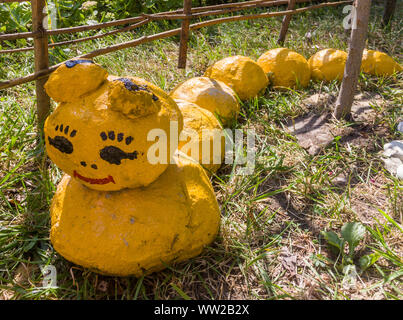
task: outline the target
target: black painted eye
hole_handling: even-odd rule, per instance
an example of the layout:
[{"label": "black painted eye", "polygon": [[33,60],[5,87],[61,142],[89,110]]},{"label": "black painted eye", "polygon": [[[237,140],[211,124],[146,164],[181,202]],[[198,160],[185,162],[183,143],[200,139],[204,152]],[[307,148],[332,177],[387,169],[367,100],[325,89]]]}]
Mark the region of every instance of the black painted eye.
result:
[{"label": "black painted eye", "polygon": [[69,140],[62,136],[55,136],[54,138],[48,137],[49,144],[51,145],[63,153],[70,154],[73,152],[73,145]]},{"label": "black painted eye", "polygon": [[100,158],[112,164],[120,165],[121,164],[121,160],[126,159],[132,160],[137,159],[138,152],[136,151],[129,153],[125,152],[119,148],[114,146],[107,146],[100,150]]}]

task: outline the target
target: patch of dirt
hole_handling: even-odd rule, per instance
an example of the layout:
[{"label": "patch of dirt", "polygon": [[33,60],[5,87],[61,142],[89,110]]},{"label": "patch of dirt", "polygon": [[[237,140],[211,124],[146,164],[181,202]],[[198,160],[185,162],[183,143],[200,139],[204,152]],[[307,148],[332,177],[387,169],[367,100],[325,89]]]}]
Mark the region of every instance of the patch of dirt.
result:
[{"label": "patch of dirt", "polygon": [[286,124],[286,129],[296,137],[300,146],[305,149],[311,155],[316,155],[324,148],[333,142],[336,136],[341,136],[340,143],[353,145],[371,149],[367,151],[375,151],[372,135],[387,135],[387,128],[376,125],[382,117],[380,110],[383,103],[382,97],[377,94],[361,93],[356,95],[352,108],[352,119],[356,122],[355,126],[341,127],[334,121],[331,113],[331,109],[335,101],[335,96],[328,94],[315,94],[302,101],[302,104],[311,112],[298,118],[294,119]]},{"label": "patch of dirt", "polygon": [[359,183],[351,190],[350,199],[350,207],[364,224],[373,225],[377,223],[376,220],[382,223],[386,223],[386,220],[379,211],[378,208],[390,214],[390,204],[388,200],[388,196],[384,188],[383,188],[386,183],[385,178],[379,173],[377,176],[370,179],[369,183]]}]

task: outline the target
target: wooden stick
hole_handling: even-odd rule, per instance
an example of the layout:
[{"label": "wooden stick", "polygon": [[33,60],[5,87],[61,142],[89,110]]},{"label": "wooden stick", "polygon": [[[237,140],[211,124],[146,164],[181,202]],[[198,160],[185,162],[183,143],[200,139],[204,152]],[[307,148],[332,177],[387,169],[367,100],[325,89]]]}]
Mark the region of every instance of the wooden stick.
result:
[{"label": "wooden stick", "polygon": [[[196,7],[192,9],[192,13],[200,12],[210,10],[222,9],[227,8],[239,8],[255,4],[261,4],[261,5],[270,3],[273,6],[277,6],[285,4],[289,3],[288,2],[288,0],[279,0],[275,1],[271,0],[259,0],[255,1],[248,1],[225,4],[214,5],[210,6]],[[297,3],[301,3],[312,2],[312,0],[297,0]]]},{"label": "wooden stick", "polygon": [[[282,46],[284,43],[287,31],[288,31],[289,24],[291,20],[292,16],[290,15],[286,15],[283,19],[281,28],[279,36],[277,43]],[[289,0],[288,7],[288,8],[286,9],[291,10],[295,9],[296,1],[294,0]]]},{"label": "wooden stick", "polygon": [[[273,1],[269,1],[249,1],[252,2],[259,2],[256,3],[239,6],[234,7],[234,3],[233,2],[232,7],[228,7],[230,4],[225,5],[226,7],[221,9],[213,10],[209,11],[199,10],[198,13],[192,12],[191,19],[195,19],[200,17],[216,15],[221,15],[227,13],[246,10],[261,7],[267,7],[278,6],[284,4],[288,4],[290,0]],[[152,20],[179,20],[187,18],[187,14],[179,13],[177,14],[142,14],[142,16],[146,17]],[[295,4],[297,2],[303,3],[306,2],[311,2],[307,0],[293,0]],[[219,6],[224,6],[223,4]]]},{"label": "wooden stick", "polygon": [[24,48],[10,49],[0,50],[0,54],[3,54],[14,53],[28,51],[34,50],[34,47],[22,47]]},{"label": "wooden stick", "polygon": [[[240,11],[253,8],[271,6],[279,5],[288,3],[288,0],[275,1],[271,0],[248,1],[243,3],[235,3],[219,5],[194,8],[191,9],[191,17],[192,19],[205,16],[222,14],[236,11]],[[180,13],[170,14],[142,14],[142,16],[146,17],[153,20],[173,20],[184,19],[188,16],[182,12]],[[299,0],[302,2],[307,2],[307,0]]]},{"label": "wooden stick", "polygon": [[[157,19],[158,16],[165,15],[168,17],[177,14],[183,13],[183,9],[178,9],[178,10],[163,12],[152,15],[145,15],[113,21],[98,24],[65,28],[51,30],[47,30],[47,34],[50,35],[64,34],[73,33],[91,30],[95,30],[109,27],[122,25],[126,24],[135,23],[144,20],[145,17]],[[288,3],[288,0],[284,0],[274,1],[266,0],[264,1],[261,0],[257,1],[246,1],[238,4],[237,7],[241,8],[246,7],[251,4],[261,4],[258,6],[276,6]],[[33,32],[23,32],[25,33],[4,34],[0,36],[0,41],[5,40],[13,40],[20,39],[33,38],[36,34]],[[223,8],[234,7],[235,3],[230,4],[220,5],[201,7],[197,7],[192,9],[192,13],[201,12],[206,11],[212,9],[219,9]],[[303,3],[310,2],[313,0],[297,0],[297,3]],[[180,15],[175,19],[182,19],[184,15]],[[232,11],[238,11],[237,9]]]},{"label": "wooden stick", "polygon": [[[94,25],[80,26],[68,28],[64,28],[51,30],[47,30],[46,33],[48,35],[54,35],[72,33],[80,32],[85,31],[105,28],[115,26],[134,23],[146,20],[144,17],[135,17],[133,18],[123,19]],[[17,39],[34,37],[37,34],[34,32],[23,32],[25,33],[20,33],[8,34],[0,35],[0,41],[5,40],[13,40]]]},{"label": "wooden stick", "polygon": [[368,24],[371,4],[371,0],[356,0],[355,4],[356,10],[356,17],[357,25],[352,27],[351,38],[348,55],[345,67],[343,80],[334,111],[334,115],[336,119],[347,118],[350,116],[352,103],[353,103],[354,97],[356,91],[361,64],[363,52],[365,45],[367,34]]},{"label": "wooden stick", "polygon": [[[114,30],[106,33],[101,34],[88,37],[82,38],[66,41],[54,43],[49,44],[48,47],[52,48],[58,46],[82,42],[84,41],[88,41],[96,39],[115,34],[125,32],[127,32],[139,27],[149,22],[150,21],[146,19],[146,20],[140,22],[121,29]],[[0,54],[5,53],[14,53],[18,52],[29,51],[35,49],[32,47],[25,47],[27,48],[22,48],[6,50],[0,50]]]},{"label": "wooden stick", "polygon": [[38,34],[37,32],[20,32],[22,33],[4,34],[0,35],[0,41],[7,40],[11,40],[32,38]]},{"label": "wooden stick", "polygon": [[[324,7],[328,7],[335,6],[343,4],[351,3],[353,0],[347,0],[349,1],[328,2],[297,9],[276,12],[272,12],[257,14],[250,15],[236,16],[221,18],[216,19],[207,21],[207,22],[214,21],[224,21],[228,22],[263,18],[275,16],[292,15],[303,12]],[[188,16],[181,14],[177,14],[173,15],[167,16],[162,16],[144,15],[151,19],[157,19],[155,20],[164,19],[169,19],[173,20],[186,18]],[[220,14],[222,13],[218,11],[213,12],[209,12],[209,15]],[[192,18],[200,17],[201,15],[192,14]]]},{"label": "wooden stick", "polygon": [[[41,70],[47,70],[49,66],[48,51],[48,41],[43,24],[43,22],[45,15],[43,12],[45,7],[45,0],[32,0],[31,4],[32,12],[32,29],[39,34],[34,40],[35,66],[35,71],[37,72]],[[44,86],[48,78],[46,78],[36,80],[37,113],[38,121],[38,126],[41,130],[43,126],[45,120],[50,110],[50,99],[45,91]]]},{"label": "wooden stick", "polygon": [[0,3],[4,3],[19,2],[29,2],[32,0],[0,0]]},{"label": "wooden stick", "polygon": [[385,28],[389,26],[390,26],[396,7],[396,0],[386,0],[385,2],[385,6],[383,18],[381,24],[382,27]]},{"label": "wooden stick", "polygon": [[187,53],[189,36],[190,31],[189,28],[190,24],[191,12],[192,0],[184,0],[183,2],[185,17],[182,22],[181,29],[180,47],[179,49],[178,68],[182,68],[182,69],[186,68]]},{"label": "wooden stick", "polygon": [[[144,36],[140,38],[130,41],[92,51],[92,52],[79,56],[69,59],[70,60],[76,58],[92,58],[97,56],[102,55],[119,50],[136,46],[145,43],[169,37],[177,35],[181,33],[181,27],[176,29],[170,30],[150,36]],[[0,82],[0,90],[18,85],[32,81],[38,79],[45,77],[55,70],[61,65],[69,60],[66,60],[53,66],[26,76],[14,79]]]},{"label": "wooden stick", "polygon": [[[277,5],[282,4],[287,4],[289,0],[283,0],[279,1],[247,1],[250,2],[259,2],[254,4],[246,6],[246,4],[240,8],[232,8],[220,10],[213,11],[209,11],[193,14],[192,13],[192,18],[196,18],[205,16],[216,15],[237,11],[254,8],[261,7],[265,7]],[[82,38],[73,40],[49,44],[49,47],[52,47],[91,40],[115,33],[124,32],[123,29],[119,29],[119,31],[111,31],[111,33],[106,33],[102,35],[97,35],[95,36]],[[158,16],[154,15],[150,15],[142,14],[143,21],[167,19],[170,19],[173,15],[173,19],[184,18],[184,15],[175,15],[173,10],[173,13],[169,15],[162,15],[162,12]],[[12,40],[20,37],[21,34],[21,38],[35,36],[36,33],[28,32],[26,33],[14,34],[0,35],[0,40]],[[63,33],[69,32],[79,32],[83,28],[87,28],[88,29],[93,27],[93,25],[89,26],[75,27],[75,31],[72,30],[73,28],[50,30],[47,31],[47,34],[50,35],[62,33],[61,31],[64,30]],[[4,50],[0,50],[0,54],[12,53],[28,51],[33,50],[33,47],[27,47],[25,48],[10,49]],[[298,2],[308,2],[311,0],[295,0]],[[137,17],[135,18],[131,18],[129,19],[137,21],[140,19]],[[126,18],[125,21],[129,21]]]},{"label": "wooden stick", "polygon": [[[201,28],[226,22],[230,22],[237,21],[263,18],[275,16],[280,16],[288,14],[294,14],[318,8],[335,6],[337,5],[350,3],[353,1],[349,0],[347,1],[333,2],[320,4],[303,8],[296,9],[292,11],[275,12],[243,16],[237,16],[214,19],[190,25],[189,30],[196,30]],[[146,36],[127,42],[110,46],[108,47],[96,50],[84,55],[76,57],[74,58],[90,58],[127,48],[136,46],[145,43],[177,35],[181,33],[181,28],[170,30],[150,36]],[[49,68],[49,69],[19,78],[0,82],[0,89],[4,89],[28,82],[42,77],[52,72],[53,71],[64,62],[63,62]]]},{"label": "wooden stick", "polygon": [[337,6],[343,4],[347,4],[352,2],[352,0],[346,0],[348,1],[343,1],[323,3],[302,8],[291,10],[284,11],[263,13],[259,14],[247,15],[243,15],[227,17],[214,19],[194,24],[191,25],[190,28],[192,30],[201,28],[226,22],[232,22],[236,21],[249,20],[279,16],[288,15],[288,14],[292,15],[311,10],[326,7],[330,7]]}]

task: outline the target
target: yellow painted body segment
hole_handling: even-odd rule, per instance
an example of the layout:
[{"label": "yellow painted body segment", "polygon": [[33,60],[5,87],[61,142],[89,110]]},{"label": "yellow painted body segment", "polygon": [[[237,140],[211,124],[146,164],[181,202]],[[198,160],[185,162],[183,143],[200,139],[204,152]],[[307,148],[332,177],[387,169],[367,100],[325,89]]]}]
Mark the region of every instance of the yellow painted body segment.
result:
[{"label": "yellow painted body segment", "polygon": [[254,61],[250,58],[238,55],[238,56],[227,57],[215,63],[206,70],[205,76],[221,81],[233,89],[241,100],[247,100],[255,97],[268,86],[269,81],[263,69]]},{"label": "yellow painted body segment", "polygon": [[[219,122],[210,111],[202,108],[193,103],[182,100],[175,100],[182,113],[184,121],[184,127],[183,131],[189,139],[183,141],[179,141],[179,149],[184,152],[183,148],[186,147],[187,151],[186,154],[190,156],[200,163],[203,167],[207,169],[207,173],[211,172],[215,173],[220,167],[225,155],[225,139],[221,134],[223,129]],[[216,148],[216,153],[219,157],[220,163],[214,164],[214,152],[214,148]],[[196,156],[191,154],[193,143],[198,145],[193,149],[199,152]],[[208,145],[208,154],[204,151],[203,151],[206,145]],[[203,159],[203,155],[206,155],[207,159]],[[216,147],[214,145],[214,139],[216,142]]]},{"label": "yellow painted body segment", "polygon": [[224,83],[207,77],[196,77],[185,81],[174,88],[170,94],[173,99],[178,99],[187,101],[195,104],[202,108],[203,108],[218,116],[224,124],[225,124],[237,117],[240,110],[240,106],[237,99],[234,91]]},{"label": "yellow painted body segment", "polygon": [[220,218],[220,211],[212,187],[206,174],[200,165],[182,156],[178,164],[171,164],[158,179],[147,187],[108,192],[92,190],[66,175],[59,184],[51,205],[51,240],[54,248],[69,261],[103,274],[122,276],[134,275],[138,277],[165,268],[167,264],[182,261],[200,254],[203,248],[213,241],[218,231]]},{"label": "yellow painted body segment", "polygon": [[[132,77],[123,78],[109,77],[95,90],[71,102],[62,102],[48,118],[45,123],[45,135],[47,152],[50,158],[58,167],[71,176],[76,178],[83,184],[92,189],[108,191],[147,186],[158,178],[167,167],[169,162],[170,148],[169,143],[166,152],[166,162],[153,164],[148,161],[148,150],[156,141],[147,141],[147,136],[151,129],[162,129],[166,134],[168,143],[170,138],[170,121],[177,121],[179,133],[183,126],[183,120],[180,112],[175,102],[163,91],[145,80]],[[51,82],[55,80],[51,76],[46,87],[55,87]],[[63,85],[58,78],[59,86]]]},{"label": "yellow painted body segment", "polygon": [[[52,161],[67,173],[59,184],[51,204],[51,239],[54,249],[68,260],[103,274],[121,276],[133,275],[138,277],[165,268],[168,264],[185,260],[199,254],[203,248],[214,240],[219,228],[220,212],[210,181],[202,167],[194,160],[181,153],[173,157],[178,145],[171,145],[171,130],[176,130],[174,140],[183,128],[183,117],[175,101],[159,88],[140,78],[107,76],[107,72],[91,61],[82,59],[66,62],[51,75],[46,85],[47,93],[60,103],[45,122],[45,135],[47,152]],[[208,111],[201,109],[204,116],[196,113],[195,119],[186,119],[189,126],[216,126],[218,122]],[[153,163],[148,151],[157,144],[156,137],[162,142],[157,154],[151,154],[157,162]]]},{"label": "yellow painted body segment", "polygon": [[297,84],[302,87],[306,87],[309,83],[310,79],[310,69],[307,60],[301,55],[293,51],[286,48],[276,48],[278,49],[273,49],[266,52],[257,60],[257,64],[261,67],[268,76],[271,84],[276,88],[277,87],[294,88]]},{"label": "yellow painted body segment", "polygon": [[388,76],[392,75],[396,72],[399,72],[403,70],[402,66],[398,63],[391,57],[384,53],[379,51],[369,50],[364,50],[362,59],[361,70],[366,73],[373,75],[380,76]]},{"label": "yellow painted body segment", "polygon": [[341,81],[343,78],[345,65],[347,58],[347,53],[343,51],[334,49],[325,49],[316,53],[309,58],[308,63],[311,71],[311,75],[312,79],[320,81],[331,81],[336,80]]}]

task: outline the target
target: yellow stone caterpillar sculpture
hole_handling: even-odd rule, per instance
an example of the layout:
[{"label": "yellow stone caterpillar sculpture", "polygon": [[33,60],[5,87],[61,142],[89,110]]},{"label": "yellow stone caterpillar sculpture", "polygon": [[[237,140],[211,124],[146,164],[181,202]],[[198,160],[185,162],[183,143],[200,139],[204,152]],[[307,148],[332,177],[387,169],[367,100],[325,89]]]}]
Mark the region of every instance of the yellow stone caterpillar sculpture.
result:
[{"label": "yellow stone caterpillar sculpture", "polygon": [[216,62],[205,71],[205,76],[220,81],[224,83],[233,89],[241,100],[247,100],[255,97],[268,86],[269,81],[263,69],[254,61],[248,57],[238,55],[236,56],[228,57]]},{"label": "yellow stone caterpillar sculpture", "polygon": [[392,75],[396,72],[399,72],[403,70],[402,66],[393,59],[393,58],[382,52],[373,50],[367,50],[365,49],[363,53],[361,68],[362,71],[369,74],[377,76],[388,76]]},{"label": "yellow stone caterpillar sculpture", "polygon": [[[197,161],[205,168],[206,168],[208,173],[215,173],[220,167],[225,155],[225,140],[223,134],[223,128],[219,122],[210,111],[206,110],[191,102],[176,99],[175,101],[182,113],[184,121],[184,128],[181,134],[183,134],[186,140],[179,140],[179,149],[183,152]],[[197,153],[196,156],[192,155],[192,151]]]},{"label": "yellow stone caterpillar sculpture", "polygon": [[240,106],[234,91],[223,82],[206,77],[196,77],[187,80],[175,87],[169,95],[174,99],[179,99],[193,103],[209,111],[218,117],[225,124],[236,118],[240,110]]},{"label": "yellow stone caterpillar sculpture", "polygon": [[331,81],[336,80],[341,81],[343,78],[345,65],[347,58],[347,53],[343,51],[329,48],[321,50],[313,55],[309,58],[308,62],[311,72],[311,76],[313,80],[324,81]]},{"label": "yellow stone caterpillar sculpture", "polygon": [[[132,275],[139,276],[163,269],[170,263],[182,261],[199,254],[205,246],[212,242],[218,232],[220,217],[220,211],[210,182],[203,168],[194,160],[179,152],[173,155],[176,148],[170,146],[170,126],[175,122],[178,130],[182,130],[183,122],[181,113],[175,102],[159,88],[139,78],[108,76],[105,70],[90,60],[81,59],[68,61],[51,74],[46,85],[47,94],[60,103],[45,122],[46,149],[51,160],[67,173],[59,184],[51,206],[51,241],[55,249],[68,260],[103,274],[122,276]],[[150,154],[160,159],[162,151],[150,152],[156,142],[148,140],[148,134],[154,130],[167,133],[158,137],[166,142],[165,163],[153,163],[150,159]]]},{"label": "yellow stone caterpillar sculpture", "polygon": [[301,55],[287,48],[277,48],[268,51],[261,55],[257,61],[257,64],[262,67],[265,73],[268,74],[269,79],[274,88],[278,87],[289,88],[294,88],[297,84],[302,87],[306,87],[309,83],[311,75],[310,69],[307,60]]}]

